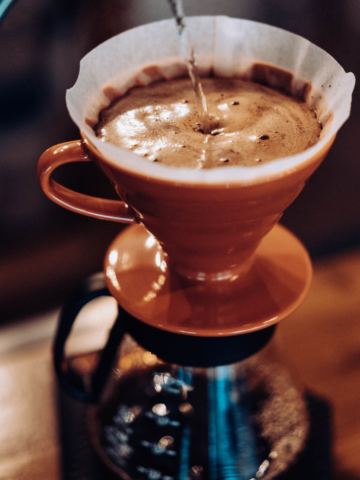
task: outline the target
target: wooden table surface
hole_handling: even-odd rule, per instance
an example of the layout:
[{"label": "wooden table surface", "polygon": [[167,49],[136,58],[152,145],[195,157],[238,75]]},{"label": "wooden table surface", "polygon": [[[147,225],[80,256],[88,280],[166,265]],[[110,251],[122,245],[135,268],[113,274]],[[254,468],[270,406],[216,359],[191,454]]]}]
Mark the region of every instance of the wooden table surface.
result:
[{"label": "wooden table surface", "polygon": [[[311,290],[303,305],[279,326],[277,336],[285,358],[292,363],[306,387],[330,402],[332,406],[334,439],[333,448],[336,471],[335,479],[352,480],[360,479],[360,249],[315,263],[314,278]],[[51,341],[56,323],[57,311],[47,315],[0,329],[0,480],[61,480],[61,475],[55,381],[51,363]]]}]

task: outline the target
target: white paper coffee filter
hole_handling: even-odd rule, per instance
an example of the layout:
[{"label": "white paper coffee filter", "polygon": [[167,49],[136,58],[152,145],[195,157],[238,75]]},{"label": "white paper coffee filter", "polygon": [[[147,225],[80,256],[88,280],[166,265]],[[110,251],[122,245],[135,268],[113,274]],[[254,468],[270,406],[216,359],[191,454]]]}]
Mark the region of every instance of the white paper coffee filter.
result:
[{"label": "white paper coffee filter", "polygon": [[159,164],[150,163],[145,159],[119,147],[103,142],[96,137],[89,123],[97,124],[99,111],[111,102],[104,92],[108,87],[115,89],[120,95],[139,82],[146,84],[154,79],[141,72],[145,66],[157,65],[166,79],[174,78],[186,69],[181,54],[174,20],[166,20],[138,27],[116,36],[97,47],[81,60],[79,77],[73,88],[67,91],[66,100],[71,118],[106,158],[128,170],[141,172],[148,177],[156,177],[182,182],[200,183],[239,182],[251,183],[294,167],[306,160],[324,146],[349,117],[352,93],[355,83],[354,74],[346,72],[331,56],[305,39],[287,31],[256,22],[219,16],[215,17],[188,17],[187,24],[191,40],[194,46],[200,71],[205,75],[212,70],[218,76],[244,76],[256,62],[273,65],[294,73],[293,94],[308,81],[312,87],[307,99],[309,107],[316,110],[319,118],[324,126],[321,139],[318,143],[302,153],[254,167],[223,167],[199,170],[169,167]]}]

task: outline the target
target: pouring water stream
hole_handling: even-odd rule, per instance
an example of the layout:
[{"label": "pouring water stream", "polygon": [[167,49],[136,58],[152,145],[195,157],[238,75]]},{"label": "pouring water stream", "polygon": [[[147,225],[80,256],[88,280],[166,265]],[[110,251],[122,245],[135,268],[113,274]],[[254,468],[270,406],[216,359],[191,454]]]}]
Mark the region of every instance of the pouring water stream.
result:
[{"label": "pouring water stream", "polygon": [[199,71],[197,66],[194,48],[190,40],[186,26],[182,0],[167,0],[170,6],[175,19],[178,30],[178,35],[180,43],[182,54],[187,64],[189,74],[195,93],[197,106],[199,113],[201,125],[201,128],[205,134],[210,133],[211,127],[209,119],[206,99],[201,85]]}]

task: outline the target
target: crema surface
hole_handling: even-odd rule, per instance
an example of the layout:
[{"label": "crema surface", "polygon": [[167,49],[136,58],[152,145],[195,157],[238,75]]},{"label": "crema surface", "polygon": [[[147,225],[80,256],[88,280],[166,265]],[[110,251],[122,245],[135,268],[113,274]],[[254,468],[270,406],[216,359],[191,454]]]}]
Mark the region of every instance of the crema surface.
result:
[{"label": "crema surface", "polygon": [[202,78],[202,86],[207,99],[211,126],[210,133],[204,134],[199,121],[193,89],[189,79],[178,79],[155,83],[145,87],[137,87],[130,90],[126,95],[115,100],[99,113],[99,122],[94,128],[96,135],[103,141],[128,149],[152,162],[158,162],[171,167],[186,168],[212,168],[231,165],[248,166],[256,166],[277,159],[302,152],[318,142],[322,127],[313,111],[309,109],[304,101],[281,92],[253,82],[239,79]]}]

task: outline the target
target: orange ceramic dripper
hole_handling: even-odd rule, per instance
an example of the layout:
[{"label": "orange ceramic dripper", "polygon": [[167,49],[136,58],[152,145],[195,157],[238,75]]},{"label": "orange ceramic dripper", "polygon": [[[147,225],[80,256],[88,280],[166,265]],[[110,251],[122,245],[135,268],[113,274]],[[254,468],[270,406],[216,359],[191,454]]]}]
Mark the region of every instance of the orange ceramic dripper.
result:
[{"label": "orange ceramic dripper", "polygon": [[[259,278],[268,293],[272,283],[264,266],[274,253],[273,244],[285,249],[280,240],[286,233],[276,234],[264,243],[263,239],[277,223],[283,212],[297,196],[329,150],[337,132],[349,113],[353,76],[347,73],[327,54],[300,37],[265,25],[222,17],[199,17],[189,21],[201,72],[223,76],[243,76],[305,96],[309,103],[318,102],[320,115],[325,126],[319,143],[300,154],[252,168],[240,167],[222,167],[206,171],[171,168],[149,162],[127,151],[102,142],[96,138],[92,129],[101,105],[108,104],[115,94],[122,95],[133,85],[146,84],[183,74],[183,64],[170,55],[177,39],[171,21],[147,25],[120,35],[98,47],[81,62],[81,70],[77,83],[67,94],[68,108],[73,119],[81,129],[82,141],[70,142],[48,149],[40,159],[38,169],[39,182],[46,195],[58,204],[76,212],[108,220],[143,225],[146,230],[132,229],[110,247],[104,263],[109,287],[115,298],[138,318],[164,329],[202,335],[232,334],[260,328],[277,321],[299,304],[309,286],[310,269],[308,257],[297,241],[292,245],[302,259],[301,281],[288,282],[282,275],[281,286],[274,288],[261,314],[256,312],[252,295],[240,295],[248,278],[253,277],[255,288],[259,291]],[[50,178],[53,170],[63,163],[93,160],[110,180],[122,201],[112,201],[86,196],[67,189]],[[319,95],[315,88],[321,81],[321,75],[334,80],[334,88]],[[283,258],[273,271],[280,272],[292,264],[298,269],[296,261]],[[266,44],[270,38],[274,49],[267,52],[268,59],[278,63],[271,65],[262,63]],[[213,43],[201,44],[201,37],[206,33],[213,37]],[[240,55],[244,44],[247,55],[251,49],[254,61]],[[298,49],[302,52],[299,60],[291,63]],[[239,317],[240,297],[245,315]],[[296,69],[296,74],[283,69],[288,66]],[[323,71],[318,66],[318,60],[322,60]],[[263,250],[259,267],[259,250]],[[247,31],[247,38],[238,34]],[[122,253],[122,243],[128,245]],[[291,285],[292,293],[284,286]],[[204,303],[204,298],[215,299]]]},{"label": "orange ceramic dripper", "polygon": [[[160,178],[150,178],[136,171],[128,171],[109,161],[96,149],[89,139],[85,139],[82,149],[79,142],[70,142],[61,147],[57,146],[45,152],[40,159],[38,168],[40,184],[47,195],[55,202],[72,210],[85,214],[111,220],[130,222],[134,220],[143,225],[158,241],[167,257],[166,261],[172,269],[186,277],[197,280],[221,280],[247,271],[251,264],[252,255],[261,240],[279,220],[283,212],[298,195],[309,177],[323,160],[333,141],[333,138],[315,155],[311,156],[299,166],[270,176],[258,177],[250,183],[240,178],[230,184],[226,182],[200,183],[167,181]],[[58,164],[73,161],[82,161],[92,159],[106,174],[120,196],[125,202],[106,201],[78,194],[61,187],[49,177]]]},{"label": "orange ceramic dripper", "polygon": [[[269,299],[261,287],[268,269],[259,258],[257,247],[278,221],[283,211],[299,194],[307,180],[323,159],[331,146],[333,138],[318,152],[297,167],[250,181],[244,181],[240,178],[230,184],[223,182],[176,182],[162,178],[150,178],[139,172],[127,170],[105,158],[85,136],[83,142],[73,142],[50,149],[39,160],[39,181],[45,193],[60,205],[86,214],[118,221],[137,222],[147,230],[132,227],[115,241],[120,243],[111,246],[105,262],[105,270],[111,291],[120,304],[136,317],[160,328],[184,333],[205,335],[224,334],[229,335],[265,327],[277,321],[297,306],[309,288],[311,273],[308,257],[303,247],[294,245],[304,262],[294,274],[296,282],[289,280],[289,272],[274,286]],[[60,163],[92,159],[103,170],[125,202],[107,201],[79,195],[60,186],[50,179],[53,169]],[[273,271],[274,276],[296,264],[297,260],[284,258]],[[252,281],[257,294],[249,293],[247,285],[255,272],[255,277]],[[265,242],[266,251],[261,258],[276,257],[271,247],[267,248]],[[277,244],[281,250],[287,248],[278,239]],[[259,301],[263,309],[259,312],[255,307]],[[285,289],[286,295],[279,294]]]}]

